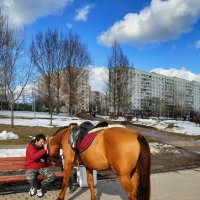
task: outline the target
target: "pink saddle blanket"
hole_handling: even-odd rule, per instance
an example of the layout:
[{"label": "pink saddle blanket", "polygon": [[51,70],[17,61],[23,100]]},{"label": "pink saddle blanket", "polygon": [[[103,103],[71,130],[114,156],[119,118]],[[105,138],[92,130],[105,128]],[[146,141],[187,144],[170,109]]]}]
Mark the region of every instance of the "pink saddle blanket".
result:
[{"label": "pink saddle blanket", "polygon": [[99,132],[100,131],[94,131],[96,132],[89,133],[85,136],[78,146],[78,150],[80,154],[81,153],[87,149],[92,143],[94,139]]}]

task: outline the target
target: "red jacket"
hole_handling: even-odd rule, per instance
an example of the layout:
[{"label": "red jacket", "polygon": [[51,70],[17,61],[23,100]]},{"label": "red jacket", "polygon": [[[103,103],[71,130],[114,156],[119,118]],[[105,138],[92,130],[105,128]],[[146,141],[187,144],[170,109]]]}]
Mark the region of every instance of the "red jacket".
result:
[{"label": "red jacket", "polygon": [[31,143],[30,143],[27,148],[26,151],[26,160],[24,166],[24,167],[26,170],[31,169],[38,169],[47,167],[47,152],[46,150],[42,148],[42,149],[37,148],[35,144]]}]

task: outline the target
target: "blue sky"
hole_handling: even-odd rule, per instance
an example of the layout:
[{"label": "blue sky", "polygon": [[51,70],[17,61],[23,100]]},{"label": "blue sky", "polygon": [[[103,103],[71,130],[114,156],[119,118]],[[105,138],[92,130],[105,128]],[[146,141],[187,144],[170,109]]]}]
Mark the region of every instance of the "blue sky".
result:
[{"label": "blue sky", "polygon": [[55,28],[63,32],[72,31],[79,34],[82,42],[86,44],[91,55],[93,68],[105,68],[107,59],[111,51],[110,48],[114,40],[119,42],[124,52],[128,57],[131,64],[137,69],[144,71],[154,71],[160,73],[198,81],[200,80],[200,1],[196,0],[55,0],[34,0],[0,0],[0,5],[3,11],[14,25],[24,29],[30,39],[37,31],[45,31],[49,28]]}]

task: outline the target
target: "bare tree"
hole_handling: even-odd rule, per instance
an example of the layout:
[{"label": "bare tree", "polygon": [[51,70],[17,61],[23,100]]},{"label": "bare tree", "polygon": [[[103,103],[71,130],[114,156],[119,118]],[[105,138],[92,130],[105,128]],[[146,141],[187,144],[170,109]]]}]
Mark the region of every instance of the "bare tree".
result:
[{"label": "bare tree", "polygon": [[129,69],[130,67],[128,58],[124,54],[119,44],[118,45],[116,41],[115,42],[112,48],[112,52],[110,57],[108,59],[108,64],[107,64],[109,71],[109,86],[108,84],[109,89],[110,107],[114,109],[112,110],[114,114],[118,114],[121,112],[127,111],[129,108],[130,104],[131,90],[129,74]]},{"label": "bare tree", "polygon": [[72,114],[72,111],[78,100],[78,96],[77,96],[79,85],[81,79],[84,75],[82,68],[88,65],[90,59],[86,50],[86,48],[80,41],[77,35],[70,33],[64,36],[55,31],[48,30],[46,34],[38,33],[35,38],[32,42],[30,49],[32,57],[33,62],[37,69],[40,75],[40,82],[43,90],[44,98],[48,104],[49,110],[51,116],[51,120],[50,124],[52,124],[52,117],[53,111],[56,107],[56,111],[58,114],[60,107],[60,97],[61,85],[63,85],[63,90],[69,97],[69,102],[70,114]]},{"label": "bare tree", "polygon": [[50,124],[52,125],[52,117],[54,108],[56,107],[56,111],[59,112],[60,100],[59,102],[60,92],[61,80],[60,76],[62,68],[64,65],[66,59],[65,56],[65,48],[64,41],[62,35],[59,35],[58,31],[52,31],[49,29],[45,35],[41,32],[37,33],[36,37],[33,40],[30,48],[32,60],[38,71],[41,77],[40,76],[39,82],[40,80],[40,85],[42,85],[43,93],[45,99],[48,104],[50,116],[51,116]]},{"label": "bare tree", "polygon": [[82,43],[78,35],[71,32],[70,31],[66,37],[66,54],[65,75],[65,83],[64,92],[68,94],[69,98],[69,114],[72,115],[76,112],[77,112],[77,106],[80,94],[80,90],[79,90],[81,82],[84,78],[87,78],[88,71],[86,69],[91,62],[91,59],[87,49],[86,45]]},{"label": "bare tree", "polygon": [[6,87],[4,75],[3,58],[4,48],[6,41],[6,35],[9,34],[5,31],[8,31],[7,18],[7,17],[2,14],[1,9],[0,10],[0,87],[1,107],[1,109],[4,102],[6,105],[7,100],[6,102]]},{"label": "bare tree", "polygon": [[20,97],[23,92],[24,89],[28,82],[31,75],[31,65],[27,64],[26,61],[25,57],[27,56],[24,44],[25,44],[25,42],[21,34],[21,33],[16,30],[9,28],[7,18],[4,18],[0,13],[1,19],[5,21],[1,21],[0,32],[0,36],[1,40],[0,45],[0,65],[1,65],[3,85],[5,98],[8,103],[11,110],[11,125],[14,126],[14,106],[16,102]]},{"label": "bare tree", "polygon": [[65,51],[66,47],[66,42],[61,32],[60,36],[57,31],[54,31],[53,35],[54,39],[54,43],[55,59],[55,70],[56,88],[56,104],[55,106],[57,115],[60,111],[61,104],[60,99],[61,81],[62,76],[61,76],[63,73],[63,69],[65,65],[66,61]]}]

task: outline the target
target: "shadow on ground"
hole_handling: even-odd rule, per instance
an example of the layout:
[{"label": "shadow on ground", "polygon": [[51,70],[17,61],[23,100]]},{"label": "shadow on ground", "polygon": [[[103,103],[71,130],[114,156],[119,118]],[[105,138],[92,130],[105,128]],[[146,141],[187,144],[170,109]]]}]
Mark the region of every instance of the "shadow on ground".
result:
[{"label": "shadow on ground", "polygon": [[[114,180],[106,180],[106,185],[105,183],[105,179],[103,183],[103,181],[98,181],[98,187],[99,188],[95,187],[96,199],[98,200],[105,199],[105,196],[109,196],[108,195],[113,197],[116,196],[115,200],[116,199],[125,200],[127,199],[127,197],[125,193],[121,187],[118,181]],[[86,194],[84,195],[88,197],[88,193],[90,194],[89,188],[81,188],[77,187],[73,193],[68,196],[68,200],[72,200],[79,199],[81,195],[83,198],[84,193]]]}]

